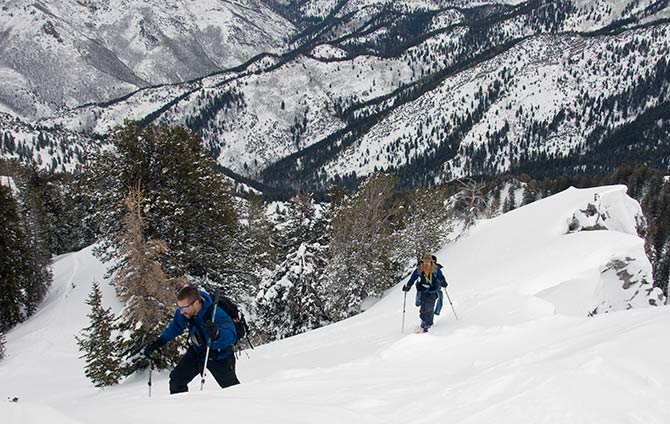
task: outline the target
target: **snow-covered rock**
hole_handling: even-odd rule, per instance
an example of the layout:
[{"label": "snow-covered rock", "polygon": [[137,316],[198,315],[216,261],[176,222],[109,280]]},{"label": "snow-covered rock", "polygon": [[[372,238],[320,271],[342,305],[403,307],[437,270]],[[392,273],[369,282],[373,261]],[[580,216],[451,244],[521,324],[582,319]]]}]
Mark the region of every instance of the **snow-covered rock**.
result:
[{"label": "snow-covered rock", "polygon": [[639,234],[646,224],[644,216],[639,203],[627,196],[607,196],[603,199],[597,191],[593,196],[593,200],[589,202],[582,208],[576,210],[569,221],[568,228],[569,232],[600,230],[618,231],[633,235]]},{"label": "snow-covered rock", "polygon": [[621,257],[611,259],[601,272],[601,278],[597,287],[598,296],[604,300],[592,311],[593,315],[613,311],[664,305],[665,297],[661,289],[653,286],[653,281],[651,275],[651,265],[646,258]]}]

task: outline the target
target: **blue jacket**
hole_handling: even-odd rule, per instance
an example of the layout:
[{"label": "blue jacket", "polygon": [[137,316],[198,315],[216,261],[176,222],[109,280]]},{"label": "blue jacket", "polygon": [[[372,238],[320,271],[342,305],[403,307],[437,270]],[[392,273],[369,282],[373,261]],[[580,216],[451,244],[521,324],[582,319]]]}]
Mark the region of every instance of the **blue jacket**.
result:
[{"label": "blue jacket", "polygon": [[[189,330],[189,339],[191,344],[191,348],[200,353],[204,356],[209,339],[204,331],[203,326],[206,322],[211,322],[211,315],[206,314],[213,303],[213,301],[209,294],[201,291],[200,294],[203,299],[203,304],[198,314],[190,319],[188,319],[177,309],[171,323],[163,332],[160,337],[165,343],[170,341],[181,335],[187,327]],[[216,340],[212,340],[210,353],[210,357],[215,360],[225,358],[233,354],[233,346],[237,339],[237,335],[233,321],[220,307],[216,306],[215,322],[219,330],[219,335]]]},{"label": "blue jacket", "polygon": [[[417,286],[417,290],[415,304],[417,307],[421,306],[423,294],[426,293],[436,293],[438,297],[435,307],[435,314],[439,315],[443,306],[443,294],[441,288],[443,283],[445,288],[447,285],[446,279],[441,271],[442,265],[438,264],[436,272],[429,276],[427,276],[420,272],[419,268],[415,269],[406,286],[411,287],[418,279]],[[419,286],[423,287],[425,289],[420,291]]]},{"label": "blue jacket", "polygon": [[442,283],[446,286],[446,280],[441,270],[442,266],[438,266],[436,272],[429,275],[426,275],[420,272],[419,268],[415,269],[406,286],[411,287],[418,279],[417,286],[417,291],[421,286],[423,292],[436,293],[441,292]]}]

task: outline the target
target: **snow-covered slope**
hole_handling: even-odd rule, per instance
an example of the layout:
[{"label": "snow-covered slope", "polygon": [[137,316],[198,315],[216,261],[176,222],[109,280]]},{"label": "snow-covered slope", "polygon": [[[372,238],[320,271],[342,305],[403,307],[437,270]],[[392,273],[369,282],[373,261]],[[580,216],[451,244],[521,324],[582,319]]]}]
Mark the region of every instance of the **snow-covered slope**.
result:
[{"label": "snow-covered slope", "polygon": [[[325,19],[322,30],[306,30],[301,47],[283,56],[268,55],[244,68],[240,68],[187,84],[149,88],[105,105],[94,104],[64,111],[43,122],[47,125],[60,125],[73,130],[103,134],[126,119],[185,126],[199,133],[220,163],[238,173],[271,184],[296,184],[318,189],[349,175],[365,176],[379,169],[402,175],[407,185],[420,185],[473,175],[495,175],[556,158],[591,156],[597,164],[606,161],[599,156],[621,149],[608,157],[618,164],[630,161],[629,151],[619,145],[629,143],[647,164],[664,167],[668,163],[643,146],[663,145],[663,137],[643,135],[655,121],[666,127],[669,91],[667,56],[670,26],[661,11],[668,8],[659,3],[652,11],[649,0],[638,4],[563,2],[554,7],[535,0],[516,5],[512,2],[482,2],[481,7],[464,7],[463,2],[416,2],[412,5],[371,0],[346,2],[335,18]],[[616,138],[615,129],[631,125],[642,115],[640,127],[631,131],[643,136]],[[303,4],[304,8],[328,9],[336,3],[319,1]],[[654,18],[650,23],[641,23],[643,17]],[[619,22],[631,19],[637,26]]]},{"label": "snow-covered slope", "polygon": [[[91,309],[85,303],[89,295],[93,281],[104,282],[105,266],[92,256],[92,246],[79,252],[64,255],[54,258],[52,266],[54,281],[46,299],[37,312],[27,323],[18,326],[10,332],[10,353],[1,363],[0,376],[0,386],[4,401],[16,388],[25,393],[31,392],[30,397],[36,401],[52,398],[56,399],[63,397],[71,402],[73,394],[71,390],[87,393],[88,380],[83,374],[74,335],[88,325],[87,315]],[[116,301],[114,289],[108,284],[101,284],[104,305],[119,310],[121,305]],[[21,390],[15,383],[17,379],[23,381]],[[17,392],[15,396],[22,396]]]},{"label": "snow-covered slope", "polygon": [[233,2],[218,0],[185,1],[181,0],[99,0],[77,1],[45,0],[39,1],[13,0],[3,2],[0,17],[0,76],[4,82],[0,86],[0,109],[28,118],[39,118],[63,107],[75,107],[85,103],[111,100],[146,86],[186,81],[241,64],[257,54],[282,48],[286,39],[294,30],[292,24],[269,9],[261,0],[240,0]]},{"label": "snow-covered slope", "polygon": [[67,130],[60,127],[53,128],[27,124],[9,114],[0,112],[0,150],[4,159],[14,159],[26,163],[34,163],[37,167],[53,172],[73,171],[74,167],[83,164],[85,154],[97,150],[102,143],[84,134]]},{"label": "snow-covered slope", "polygon": [[[72,254],[55,262],[56,281],[47,302],[37,315],[7,334],[8,358],[0,363],[0,398],[19,396],[18,403],[0,402],[0,415],[5,423],[117,423],[121,421],[148,423],[179,423],[186,420],[261,423],[493,423],[508,424],[567,423],[609,424],[670,422],[670,402],[666,394],[670,383],[670,360],[666,335],[670,329],[670,307],[647,307],[586,317],[604,298],[603,289],[625,300],[642,286],[623,287],[602,273],[613,258],[628,257],[648,268],[641,240],[634,234],[639,206],[627,196],[622,185],[584,190],[571,189],[477,225],[455,243],[437,252],[450,284],[448,288],[459,321],[447,305],[430,334],[412,334],[418,319],[412,296],[408,296],[405,334],[401,334],[403,295],[398,285],[367,311],[355,317],[317,330],[257,348],[238,360],[238,375],[244,384],[221,391],[210,378],[203,393],[193,383],[191,393],[169,397],[166,372],[154,377],[153,398],[149,398],[144,374],[109,389],[97,390],[85,381],[71,334],[86,325],[83,303],[94,275],[101,275],[101,268],[86,251]],[[569,233],[569,226],[597,195],[608,230]],[[112,292],[105,287],[108,302]]]}]

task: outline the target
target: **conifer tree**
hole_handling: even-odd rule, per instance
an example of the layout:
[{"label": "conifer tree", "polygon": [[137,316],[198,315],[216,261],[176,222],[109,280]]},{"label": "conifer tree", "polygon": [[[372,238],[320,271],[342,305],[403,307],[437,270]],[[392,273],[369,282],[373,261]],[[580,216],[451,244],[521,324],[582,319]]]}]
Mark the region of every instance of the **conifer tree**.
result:
[{"label": "conifer tree", "polygon": [[324,272],[329,259],[328,242],[328,228],[330,221],[330,209],[328,205],[316,205],[309,195],[299,194],[290,199],[286,206],[285,218],[278,229],[281,250],[284,254],[284,260],[269,278],[265,280],[256,298],[255,304],[261,327],[270,339],[283,338],[322,326],[330,321],[325,310],[323,299],[325,293]]},{"label": "conifer tree", "polygon": [[535,202],[537,199],[537,195],[534,189],[531,185],[532,184],[526,184],[523,189],[522,200],[522,205],[526,205]]},{"label": "conifer tree", "polygon": [[0,360],[4,358],[6,350],[5,346],[6,340],[5,335],[3,331],[0,331]]},{"label": "conifer tree", "polygon": [[393,257],[392,220],[396,213],[396,208],[393,202],[394,188],[398,181],[397,177],[384,174],[374,174],[367,178],[355,195],[343,200],[342,204],[334,211],[331,236],[331,259],[326,270],[327,313],[333,319],[341,319],[360,312],[361,303],[368,296],[378,297],[397,280],[401,271],[401,264]]},{"label": "conifer tree", "polygon": [[484,184],[470,179],[459,181],[460,190],[456,197],[454,208],[456,215],[463,220],[465,228],[470,228],[482,214],[486,206],[485,199],[483,192],[484,188]]},{"label": "conifer tree", "polygon": [[494,191],[493,196],[489,196],[491,198],[487,205],[485,217],[490,219],[498,216],[501,212],[501,208],[500,193]]},{"label": "conifer tree", "polygon": [[60,228],[66,228],[66,230],[61,238],[62,247],[64,251],[77,251],[98,241],[96,236],[98,224],[88,218],[93,214],[93,206],[89,201],[89,194],[84,180],[78,175],[66,174],[62,185],[60,188],[62,197],[58,206],[59,214],[65,217],[61,219],[67,223],[59,223]]},{"label": "conifer tree", "polygon": [[289,254],[286,259],[276,270],[269,281],[260,291],[256,299],[257,317],[268,339],[280,339],[304,332],[325,325],[330,321],[325,310],[323,300],[323,271],[327,262],[327,247],[316,243],[308,245],[303,242],[296,251]]},{"label": "conifer tree", "polygon": [[86,364],[84,368],[85,375],[93,382],[96,387],[102,387],[116,384],[122,377],[121,360],[118,355],[117,347],[114,342],[114,317],[110,308],[102,307],[102,294],[98,283],[94,282],[86,304],[91,307],[91,312],[87,315],[90,320],[90,325],[82,330],[79,336],[75,336],[78,345]]},{"label": "conifer tree", "polygon": [[43,260],[36,251],[35,245],[36,241],[31,239],[17,201],[13,196],[9,188],[0,185],[0,292],[3,300],[0,304],[0,331],[5,331],[22,321],[34,313],[47,290],[51,275]]},{"label": "conifer tree", "polygon": [[24,172],[30,183],[31,202],[38,223],[39,235],[46,251],[50,254],[60,254],[78,250],[96,241],[90,236],[86,240],[79,232],[82,215],[81,210],[82,205],[72,199],[73,191],[71,176],[65,177],[61,180],[49,175],[44,171],[31,168]]},{"label": "conifer tree", "polygon": [[27,168],[15,162],[0,160],[0,168],[5,175],[10,175],[14,191],[7,187],[3,187],[6,191],[4,197],[0,202],[5,206],[0,213],[4,214],[3,233],[8,244],[4,247],[13,252],[13,256],[4,258],[2,267],[7,272],[12,268],[17,272],[4,283],[9,289],[12,285],[22,293],[9,301],[9,305],[21,304],[21,321],[33,314],[44,297],[51,282],[51,275],[48,265],[50,258],[50,253],[45,242],[48,232],[42,212],[43,205],[37,185],[32,177],[36,171],[32,168]]},{"label": "conifer tree", "polygon": [[434,252],[443,245],[450,230],[449,219],[453,212],[447,205],[448,188],[444,187],[439,189],[421,188],[414,190],[404,208],[404,227],[395,235],[398,260],[404,263],[411,259],[419,259],[425,254]]},{"label": "conifer tree", "polygon": [[517,208],[516,201],[516,193],[517,185],[516,180],[510,182],[507,192],[507,194],[503,203],[503,213],[506,213]]},{"label": "conifer tree", "polygon": [[115,148],[94,157],[91,166],[84,175],[88,189],[83,191],[89,196],[86,203],[92,205],[94,211],[90,218],[90,228],[97,228],[102,243],[99,252],[103,259],[110,259],[119,252],[119,236],[122,232],[123,202],[127,189],[141,183],[144,191],[144,214],[147,220],[143,230],[146,239],[164,240],[168,249],[158,258],[168,276],[187,275],[201,277],[208,275],[210,280],[222,285],[234,280],[230,273],[235,264],[239,227],[231,195],[231,186],[217,170],[215,162],[205,154],[201,139],[197,135],[182,128],[148,126],[142,129],[138,123],[130,123],[114,131],[112,141]]},{"label": "conifer tree", "polygon": [[62,204],[62,196],[57,186],[51,182],[47,173],[34,167],[22,167],[19,172],[19,185],[23,200],[23,205],[27,215],[31,221],[30,225],[33,230],[42,250],[42,255],[48,258],[52,254],[59,254],[65,252],[63,239],[69,226],[67,212]]},{"label": "conifer tree", "polygon": [[[242,275],[246,273],[246,280],[252,279],[251,283],[247,284],[248,290],[244,290],[243,299],[238,296],[237,301],[242,301],[255,298],[257,290],[263,280],[269,278],[277,265],[278,255],[277,242],[277,230],[266,214],[266,206],[260,199],[254,198],[246,206],[244,216],[240,221],[245,223],[241,225],[241,237],[237,249],[239,260],[233,262],[238,269],[235,275]],[[240,281],[239,286],[245,286]]]},{"label": "conifer tree", "polygon": [[0,186],[0,290],[4,301],[0,303],[0,331],[6,331],[25,318],[24,309],[25,298],[22,290],[23,274],[27,267],[25,260],[25,252],[28,246],[25,237],[22,231],[16,203],[8,187]]},{"label": "conifer tree", "polygon": [[[113,281],[121,300],[125,302],[125,308],[119,319],[119,328],[124,331],[120,341],[123,353],[124,367],[128,374],[145,365],[144,359],[135,355],[148,343],[156,338],[165,327],[169,318],[174,314],[174,305],[180,281],[176,279],[168,279],[157,260],[157,256],[166,252],[166,244],[159,240],[145,240],[144,233],[145,223],[142,214],[144,199],[140,186],[134,186],[125,198],[127,212],[123,220],[124,232],[120,237],[121,255],[119,267]],[[171,344],[161,351],[166,360],[165,365],[171,364],[177,357],[176,344]]]},{"label": "conifer tree", "polygon": [[46,294],[52,277],[48,267],[51,254],[48,241],[53,230],[49,223],[49,218],[45,210],[44,186],[46,185],[46,177],[34,167],[20,168],[17,183],[19,190],[19,206],[24,224],[24,228],[29,241],[29,247],[27,254],[32,266],[29,270],[24,287],[27,299],[26,303],[28,317],[34,313]]},{"label": "conifer tree", "polygon": [[304,193],[298,193],[287,202],[285,216],[282,222],[278,225],[279,229],[277,238],[278,242],[279,254],[281,259],[285,259],[286,255],[293,253],[304,243],[308,244],[316,242],[327,244],[327,231],[329,224],[328,206],[324,204],[317,206],[311,196]]}]

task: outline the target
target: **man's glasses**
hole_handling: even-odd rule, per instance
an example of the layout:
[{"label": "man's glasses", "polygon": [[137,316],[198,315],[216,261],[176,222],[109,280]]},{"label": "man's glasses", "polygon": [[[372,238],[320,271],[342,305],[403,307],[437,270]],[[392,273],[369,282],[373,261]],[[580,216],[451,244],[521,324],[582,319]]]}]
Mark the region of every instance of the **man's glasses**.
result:
[{"label": "man's glasses", "polygon": [[185,306],[178,306],[178,310],[183,312],[190,308],[197,300],[198,299],[192,301],[192,302]]}]

